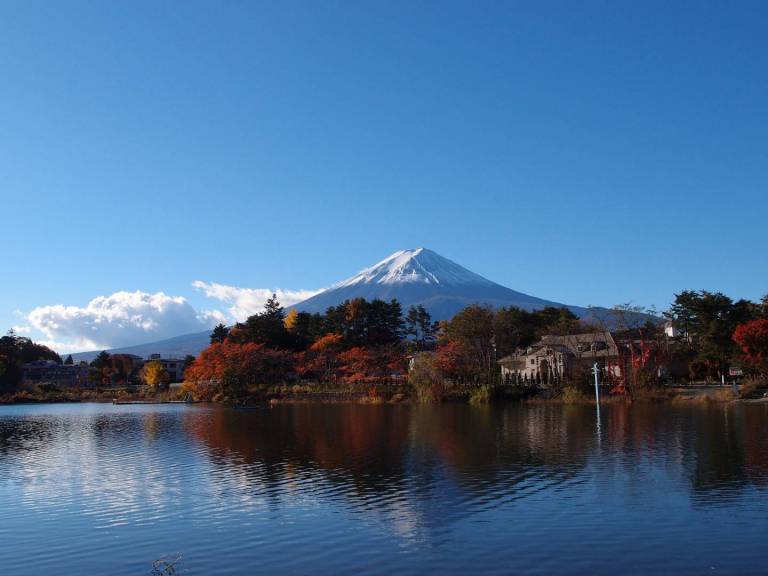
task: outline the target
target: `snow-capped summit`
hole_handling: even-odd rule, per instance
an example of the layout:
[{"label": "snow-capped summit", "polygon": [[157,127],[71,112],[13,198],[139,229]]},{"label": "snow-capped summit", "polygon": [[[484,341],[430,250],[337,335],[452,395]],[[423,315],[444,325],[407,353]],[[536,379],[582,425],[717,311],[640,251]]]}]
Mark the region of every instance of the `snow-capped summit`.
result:
[{"label": "snow-capped summit", "polygon": [[495,284],[427,248],[417,248],[398,251],[371,267],[364,269],[354,276],[332,286],[331,289],[346,287],[362,284],[401,284],[406,283],[449,286],[450,285],[475,285],[490,286]]},{"label": "snow-capped summit", "polygon": [[[423,305],[435,319],[447,319],[471,303],[495,307],[514,306],[529,310],[562,305],[517,292],[493,282],[426,248],[418,248],[398,251],[374,265],[312,297],[295,305],[296,310],[323,313],[328,307],[337,305],[347,300],[356,298],[392,300],[397,299],[405,309],[413,305]],[[578,314],[577,307],[570,307]]]}]

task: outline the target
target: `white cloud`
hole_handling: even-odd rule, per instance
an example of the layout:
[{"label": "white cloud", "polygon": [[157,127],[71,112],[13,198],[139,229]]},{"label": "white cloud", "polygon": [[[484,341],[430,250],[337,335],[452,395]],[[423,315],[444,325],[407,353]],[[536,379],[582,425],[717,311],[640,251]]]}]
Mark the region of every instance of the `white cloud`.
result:
[{"label": "white cloud", "polygon": [[193,282],[192,286],[204,292],[207,297],[224,302],[230,305],[229,312],[233,320],[241,321],[252,315],[261,311],[268,298],[275,294],[283,306],[290,306],[313,296],[323,290],[299,290],[293,291],[289,290],[257,288],[242,288],[215,283],[210,283],[198,280]]},{"label": "white cloud", "polygon": [[133,292],[120,291],[108,296],[100,296],[92,300],[84,307],[57,305],[43,306],[36,308],[26,315],[27,322],[45,335],[47,345],[61,352],[89,350],[133,345],[208,329],[226,318],[219,310],[197,312],[183,297],[167,295],[161,292],[152,294],[139,291]]},{"label": "white cloud", "polygon": [[17,334],[22,335],[31,333],[31,327],[26,325],[14,325],[13,327],[12,325],[12,330]]}]

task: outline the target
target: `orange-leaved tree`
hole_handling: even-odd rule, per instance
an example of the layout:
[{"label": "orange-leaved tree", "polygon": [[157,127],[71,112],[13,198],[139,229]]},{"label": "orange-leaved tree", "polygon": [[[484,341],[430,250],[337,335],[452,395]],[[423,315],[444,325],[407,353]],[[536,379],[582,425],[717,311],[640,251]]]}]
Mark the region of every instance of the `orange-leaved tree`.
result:
[{"label": "orange-leaved tree", "polygon": [[185,372],[185,380],[192,382],[205,382],[218,385],[223,394],[233,396],[239,395],[251,387],[276,383],[284,380],[291,375],[293,368],[293,360],[291,352],[269,348],[264,345],[251,342],[240,344],[227,339],[223,342],[217,342],[205,349]]},{"label": "orange-leaved tree", "polygon": [[349,349],[339,354],[340,370],[343,382],[381,382],[389,379],[392,375],[405,373],[405,358],[398,346],[382,346],[373,348],[358,346]]}]

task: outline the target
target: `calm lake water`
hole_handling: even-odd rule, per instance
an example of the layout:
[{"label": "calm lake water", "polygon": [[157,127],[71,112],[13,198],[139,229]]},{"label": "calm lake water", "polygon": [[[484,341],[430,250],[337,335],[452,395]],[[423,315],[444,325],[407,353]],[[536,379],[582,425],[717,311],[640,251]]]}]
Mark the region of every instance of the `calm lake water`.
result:
[{"label": "calm lake water", "polygon": [[609,406],[602,409],[599,431],[594,407],[527,407],[300,405],[248,410],[198,406],[121,406],[86,404],[0,407],[0,571],[4,574],[149,574],[153,559],[181,554],[180,574],[767,574],[766,543],[768,536],[768,406]]}]

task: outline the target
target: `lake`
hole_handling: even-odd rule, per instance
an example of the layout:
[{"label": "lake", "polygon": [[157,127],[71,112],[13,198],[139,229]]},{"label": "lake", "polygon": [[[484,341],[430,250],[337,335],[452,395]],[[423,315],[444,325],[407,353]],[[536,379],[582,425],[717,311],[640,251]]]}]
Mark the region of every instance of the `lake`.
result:
[{"label": "lake", "polygon": [[595,406],[525,406],[291,405],[240,410],[216,406],[72,404],[0,406],[0,565],[4,574],[150,574],[153,560],[180,555],[179,574],[766,574],[765,544],[768,533],[768,405],[612,405],[601,408],[599,428]]}]

